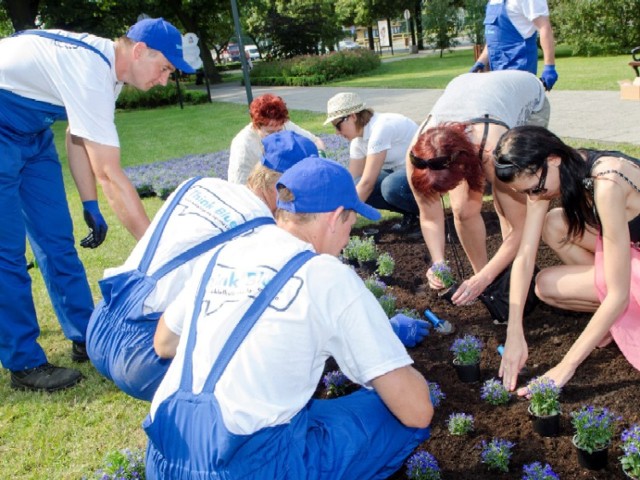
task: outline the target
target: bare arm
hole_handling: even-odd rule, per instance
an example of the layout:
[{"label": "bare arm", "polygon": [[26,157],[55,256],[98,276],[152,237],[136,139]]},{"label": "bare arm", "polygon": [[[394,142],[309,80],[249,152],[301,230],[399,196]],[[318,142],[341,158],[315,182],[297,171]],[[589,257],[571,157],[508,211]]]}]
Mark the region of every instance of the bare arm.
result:
[{"label": "bare arm", "polygon": [[548,16],[542,16],[533,20],[534,23],[539,33],[540,39],[540,44],[543,51],[544,65],[555,65],[555,41],[552,27]]},{"label": "bare arm", "polygon": [[577,368],[589,355],[607,334],[612,326],[628,306],[631,274],[631,258],[629,246],[629,235],[625,212],[626,197],[623,189],[614,181],[603,179],[595,181],[595,200],[602,224],[603,240],[604,275],[607,288],[607,294],[585,328],[558,365],[544,375],[554,380],[558,386],[563,386],[571,379]]},{"label": "bare arm", "polygon": [[362,174],[356,188],[360,200],[364,202],[369,198],[373,190],[386,158],[387,150],[371,155],[367,155],[365,160],[364,167]]},{"label": "bare arm", "polygon": [[153,341],[154,349],[158,355],[162,358],[170,359],[175,357],[176,352],[180,337],[171,331],[166,325],[163,314],[158,322]]},{"label": "bare arm", "polygon": [[71,135],[67,127],[66,136],[66,147],[69,165],[70,170],[78,191],[81,201],[96,200],[97,196],[96,181],[87,152],[84,146],[84,142],[82,138]]},{"label": "bare arm", "polygon": [[120,164],[120,149],[116,147],[103,145],[84,139],[83,142],[94,174],[100,184],[109,203],[114,212],[121,222],[138,241],[149,226],[150,222],[137,192],[123,171]]},{"label": "bare arm", "polygon": [[[420,223],[421,231],[430,256],[433,263],[441,263],[445,261],[445,243],[444,212],[441,203],[440,197],[437,193],[425,194],[417,190],[412,183],[411,178],[414,168],[410,161],[409,155],[407,153],[406,162],[407,174],[408,182],[413,194],[419,209]],[[428,280],[431,288],[438,289],[444,288],[442,284],[431,272],[430,268],[426,274]]]},{"label": "bare arm", "polygon": [[528,349],[524,333],[523,318],[524,306],[533,274],[535,263],[543,226],[549,205],[549,201],[536,198],[528,198],[527,203],[526,216],[520,244],[511,271],[509,302],[509,316],[507,328],[507,337],[498,376],[502,377],[504,386],[510,390],[515,390],[518,374],[526,362],[528,355]]},{"label": "bare arm", "polygon": [[478,62],[482,62],[483,64],[488,66],[489,64],[489,59],[488,48],[486,44],[485,45],[480,55],[477,60]]},{"label": "bare arm", "polygon": [[428,384],[422,375],[411,366],[405,366],[378,377],[372,381],[372,385],[385,404],[402,424],[411,428],[426,428],[430,423],[433,416],[433,407],[431,403]]},{"label": "bare arm", "polygon": [[348,169],[354,179],[360,178],[362,175],[364,170],[365,160],[364,158],[351,158],[348,165]]}]

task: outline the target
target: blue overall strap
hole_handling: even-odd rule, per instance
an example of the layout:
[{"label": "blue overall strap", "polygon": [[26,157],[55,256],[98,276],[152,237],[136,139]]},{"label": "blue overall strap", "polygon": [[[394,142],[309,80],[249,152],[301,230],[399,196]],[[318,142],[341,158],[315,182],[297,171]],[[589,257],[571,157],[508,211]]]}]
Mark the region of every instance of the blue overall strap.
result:
[{"label": "blue overall strap", "polygon": [[85,48],[97,54],[105,61],[107,65],[111,68],[111,64],[108,58],[99,50],[93,46],[75,38],[69,37],[62,35],[53,33],[48,31],[40,30],[26,30],[15,33],[13,36],[18,36],[28,34],[35,35],[53,40],[67,43],[75,45],[80,47]]},{"label": "blue overall strap", "polygon": [[[244,339],[271,302],[286,283],[304,263],[316,255],[313,251],[306,250],[297,254],[286,263],[277,273],[254,300],[249,308],[232,332],[219,354],[204,384],[202,392],[212,392],[214,387],[226,368],[229,362]],[[180,388],[183,391],[192,391],[193,365],[193,352],[196,341],[197,320],[201,310],[201,299],[212,271],[213,267],[221,247],[209,264],[201,282],[190,328]]]},{"label": "blue overall strap", "polygon": [[139,265],[138,270],[143,273],[146,274],[154,255],[163,232],[169,219],[171,214],[179,202],[186,193],[189,188],[197,181],[203,177],[193,177],[183,184],[174,196],[164,212],[149,241]]},{"label": "blue overall strap", "polygon": [[236,237],[254,228],[264,225],[271,224],[275,224],[274,218],[268,217],[258,217],[236,226],[202,242],[192,247],[188,250],[177,256],[160,268],[150,276],[157,280],[161,278],[165,275],[179,266],[207,251],[211,250],[215,247]]}]

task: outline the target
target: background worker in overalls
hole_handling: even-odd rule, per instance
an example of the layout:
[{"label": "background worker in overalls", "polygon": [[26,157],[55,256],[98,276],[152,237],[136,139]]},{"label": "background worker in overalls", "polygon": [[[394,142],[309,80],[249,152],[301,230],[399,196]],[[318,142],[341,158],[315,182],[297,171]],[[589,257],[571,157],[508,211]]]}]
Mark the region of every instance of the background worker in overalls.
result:
[{"label": "background worker in overalls", "polygon": [[487,65],[492,70],[516,69],[528,71],[537,75],[538,54],[537,43],[538,32],[540,36],[540,44],[543,52],[544,66],[541,79],[547,90],[551,90],[558,78],[555,66],[555,43],[553,31],[549,18],[549,11],[547,0],[489,0],[484,21],[486,44],[482,53],[471,69],[471,72],[482,72]]},{"label": "background worker in overalls", "polygon": [[29,240],[42,273],[56,314],[66,337],[72,341],[72,360],[86,361],[85,334],[93,303],[85,272],[74,245],[72,220],[68,208],[61,168],[50,127],[56,120],[69,119],[66,142],[69,165],[84,207],[84,217],[90,230],[89,235],[79,243],[84,247],[95,248],[105,240],[107,225],[98,207],[96,181],[100,184],[111,207],[123,224],[136,239],[142,237],[150,222],[135,189],[121,169],[119,141],[114,122],[115,100],[124,82],[144,91],[155,85],[166,85],[169,75],[177,68],[191,74],[193,69],[183,60],[181,35],[175,27],[162,19],[145,19],[134,25],[125,36],[114,41],[89,35],[55,30],[30,30],[0,41],[0,226],[0,363],[11,372],[11,385],[19,389],[54,391],[72,386],[82,378],[77,370],[50,365],[43,350],[37,342],[39,331],[25,256],[25,234]]},{"label": "background worker in overalls", "polygon": [[[278,181],[277,225],[267,225],[252,234],[232,240],[201,261],[188,284],[160,319],[153,343],[159,356],[174,359],[153,400],[151,411],[144,424],[149,440],[146,462],[147,479],[237,478],[252,479],[351,479],[386,478],[396,471],[415,447],[428,438],[433,409],[426,380],[411,366],[412,360],[391,327],[384,311],[355,272],[336,258],[346,244],[357,213],[376,221],[381,214],[359,199],[350,173],[335,161],[311,156],[288,169]],[[311,400],[330,355],[347,377],[367,388],[334,400]]]},{"label": "background worker in overalls", "polygon": [[100,285],[104,298],[96,307],[91,317],[87,331],[87,352],[96,369],[126,393],[136,398],[150,401],[170,364],[169,360],[158,358],[153,348],[153,339],[158,319],[171,301],[175,299],[190,276],[198,259],[221,243],[266,224],[274,224],[273,213],[276,207],[276,183],[283,172],[302,159],[319,153],[313,141],[292,131],[282,131],[263,138],[264,154],[261,162],[250,174],[246,187],[215,178],[190,179],[179,186],[158,212],[144,235],[123,265],[106,270]]}]

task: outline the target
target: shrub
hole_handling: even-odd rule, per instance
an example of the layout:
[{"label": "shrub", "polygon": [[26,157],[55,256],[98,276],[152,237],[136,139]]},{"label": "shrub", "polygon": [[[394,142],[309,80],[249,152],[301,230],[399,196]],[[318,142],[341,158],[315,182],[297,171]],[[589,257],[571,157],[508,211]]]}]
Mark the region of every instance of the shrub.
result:
[{"label": "shrub", "polygon": [[304,55],[284,60],[267,61],[256,64],[250,73],[252,84],[272,86],[278,85],[287,86],[306,86],[323,84],[333,80],[373,70],[380,65],[380,59],[376,53],[365,49],[357,49],[359,50],[334,52],[327,55]]},{"label": "shrub", "polygon": [[[170,105],[177,105],[179,100],[177,88],[175,84],[169,83],[166,87],[158,86],[152,88],[145,92],[137,89],[131,86],[126,85],[118,97],[116,103],[116,108],[123,109],[151,108]],[[206,92],[195,90],[187,90],[183,88],[181,91],[184,104],[202,104],[208,101]]]}]

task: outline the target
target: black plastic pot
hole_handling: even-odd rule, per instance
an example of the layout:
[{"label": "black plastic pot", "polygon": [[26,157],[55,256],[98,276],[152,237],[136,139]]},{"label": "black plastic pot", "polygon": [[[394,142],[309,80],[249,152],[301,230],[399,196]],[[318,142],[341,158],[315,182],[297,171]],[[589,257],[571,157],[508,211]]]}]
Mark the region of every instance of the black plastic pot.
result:
[{"label": "black plastic pot", "polygon": [[460,364],[454,359],[453,365],[460,380],[464,383],[472,383],[480,381],[481,375],[480,365],[479,363],[467,365]]},{"label": "black plastic pot", "polygon": [[458,284],[454,283],[449,287],[439,292],[438,293],[438,297],[445,300],[451,304],[453,305],[453,303],[451,299],[453,295],[454,295],[458,288]]},{"label": "black plastic pot", "polygon": [[373,237],[374,241],[374,242],[378,242],[380,238],[380,234],[379,229],[375,228],[366,228],[362,230],[362,234],[366,237]]},{"label": "black plastic pot", "polygon": [[377,265],[376,260],[371,260],[369,261],[359,262],[359,267],[362,271],[364,273],[368,275],[372,274],[376,271],[377,267]]},{"label": "black plastic pot", "polygon": [[560,430],[560,413],[553,415],[548,415],[538,416],[532,413],[531,406],[527,407],[532,419],[534,432],[544,437],[553,437],[558,435]]},{"label": "black plastic pot", "polygon": [[608,446],[600,450],[594,451],[590,453],[587,451],[580,448],[576,445],[576,438],[574,435],[572,442],[576,449],[579,465],[590,470],[600,470],[606,468],[608,461],[608,452],[609,448]]}]

